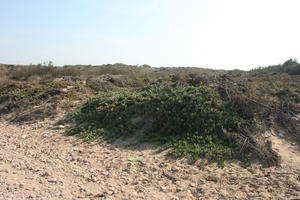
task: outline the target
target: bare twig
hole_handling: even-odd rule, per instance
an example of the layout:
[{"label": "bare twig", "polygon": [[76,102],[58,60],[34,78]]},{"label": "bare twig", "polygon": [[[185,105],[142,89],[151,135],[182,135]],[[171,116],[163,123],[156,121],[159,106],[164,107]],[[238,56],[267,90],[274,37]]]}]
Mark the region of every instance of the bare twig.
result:
[{"label": "bare twig", "polygon": [[[34,112],[38,110],[42,107],[45,106],[49,101],[50,103],[50,100],[46,100],[48,101],[42,102],[44,103],[40,105],[35,107],[34,109],[31,109],[18,114],[19,118],[21,116],[25,116],[27,114]],[[9,121],[14,121],[14,119],[13,119]]]},{"label": "bare twig", "polygon": [[268,174],[279,174],[283,175],[288,174],[292,174],[294,173],[286,172],[268,172]]},{"label": "bare twig", "polygon": [[241,148],[239,153],[241,153],[244,147],[248,140],[248,137],[246,137]]},{"label": "bare twig", "polygon": [[[281,108],[277,108],[276,104],[275,103],[275,108],[264,104],[256,101],[253,99],[246,96],[244,96],[246,99],[254,103],[258,104],[271,110],[275,110],[275,112],[279,111],[284,113],[283,109],[283,105],[281,103]],[[300,120],[300,116],[299,118],[296,114],[289,110],[288,114],[289,113],[290,114],[294,117]],[[221,83],[218,83],[221,85],[226,88],[225,89],[225,90],[228,96],[228,91],[226,90],[230,90],[230,89],[226,87],[227,86]],[[233,81],[227,78],[227,79],[233,83],[234,83]],[[241,92],[237,92],[239,91],[236,92],[241,94]],[[233,90],[230,91],[234,92]]]}]

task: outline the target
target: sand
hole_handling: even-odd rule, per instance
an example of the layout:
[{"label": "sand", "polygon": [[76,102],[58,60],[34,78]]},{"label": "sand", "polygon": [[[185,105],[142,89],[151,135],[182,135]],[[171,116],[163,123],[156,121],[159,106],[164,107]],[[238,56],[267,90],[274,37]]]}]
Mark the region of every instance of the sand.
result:
[{"label": "sand", "polygon": [[[236,160],[227,162],[224,168],[212,165],[201,168],[194,165],[188,165],[184,159],[175,160],[162,153],[156,154],[153,145],[141,145],[136,148],[127,148],[119,142],[112,144],[88,144],[76,137],[64,137],[62,129],[53,129],[55,120],[45,120],[45,121],[27,125],[13,125],[6,122],[0,122],[0,199],[7,200],[39,199],[48,200],[64,199],[62,200],[93,199],[140,200],[145,199],[149,200],[210,199],[283,199],[300,199],[300,159],[299,145],[283,137],[271,133],[269,137],[273,140],[274,148],[284,157],[282,167],[274,168],[265,168],[259,163],[246,167],[241,166],[240,161]],[[142,162],[130,162],[126,159],[136,157],[142,158]]]}]

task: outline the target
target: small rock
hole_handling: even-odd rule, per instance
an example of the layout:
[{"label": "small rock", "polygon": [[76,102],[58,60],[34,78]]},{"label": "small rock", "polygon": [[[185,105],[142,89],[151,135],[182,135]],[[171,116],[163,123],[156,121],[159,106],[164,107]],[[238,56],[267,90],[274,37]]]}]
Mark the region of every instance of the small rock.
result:
[{"label": "small rock", "polygon": [[228,192],[227,190],[223,189],[222,188],[219,192],[220,195],[224,197],[227,197],[229,193]]},{"label": "small rock", "polygon": [[47,180],[49,181],[47,182],[53,183],[57,183],[57,179],[55,178],[51,178]]},{"label": "small rock", "polygon": [[92,177],[91,179],[93,182],[97,182],[97,178],[96,177]]},{"label": "small rock", "polygon": [[190,183],[189,186],[192,187],[196,187],[196,184],[194,183]]},{"label": "small rock", "polygon": [[158,175],[159,173],[160,172],[157,171],[153,172],[153,175]]},{"label": "small rock", "polygon": [[25,135],[22,135],[21,138],[23,139],[25,139],[29,136]]},{"label": "small rock", "polygon": [[93,196],[96,198],[105,198],[106,197],[105,194],[97,194]]},{"label": "small rock", "polygon": [[89,161],[85,160],[82,161],[84,165],[89,165]]},{"label": "small rock", "polygon": [[90,176],[92,177],[88,178],[88,181],[91,182],[97,182],[97,178],[94,176]]},{"label": "small rock", "polygon": [[195,169],[191,169],[187,171],[187,174],[194,174],[195,175],[199,173],[199,171]]},{"label": "small rock", "polygon": [[145,193],[145,189],[141,187],[136,191],[139,193]]},{"label": "small rock", "polygon": [[49,137],[48,133],[44,133],[42,136],[45,138]]},{"label": "small rock", "polygon": [[61,92],[67,92],[69,90],[67,88],[63,88],[62,87]]},{"label": "small rock", "polygon": [[165,192],[166,192],[167,188],[163,186],[161,186],[160,189],[160,191]]},{"label": "small rock", "polygon": [[73,89],[75,87],[73,86],[67,86],[67,89]]},{"label": "small rock", "polygon": [[43,177],[49,176],[51,175],[47,172],[44,172],[40,175]]},{"label": "small rock", "polygon": [[65,126],[63,125],[58,125],[57,128],[60,129],[65,129]]},{"label": "small rock", "polygon": [[172,166],[171,169],[172,172],[174,173],[179,171],[180,170],[176,167]]},{"label": "small rock", "polygon": [[248,193],[249,191],[249,186],[247,185],[243,185],[245,186],[241,186],[240,189],[242,191]]},{"label": "small rock", "polygon": [[198,194],[202,194],[206,192],[205,191],[204,188],[198,187],[196,190],[196,191]]},{"label": "small rock", "polygon": [[110,174],[106,171],[101,172],[102,175],[108,176]]},{"label": "small rock", "polygon": [[8,173],[10,172],[6,169],[2,169],[4,170],[0,170],[0,172]]},{"label": "small rock", "polygon": [[219,178],[215,176],[207,176],[206,179],[207,181],[218,182],[219,180]]},{"label": "small rock", "polygon": [[31,193],[28,197],[28,199],[34,199],[36,197],[32,194]]},{"label": "small rock", "polygon": [[111,187],[108,189],[114,193],[117,193],[117,189],[116,188],[111,186]]}]

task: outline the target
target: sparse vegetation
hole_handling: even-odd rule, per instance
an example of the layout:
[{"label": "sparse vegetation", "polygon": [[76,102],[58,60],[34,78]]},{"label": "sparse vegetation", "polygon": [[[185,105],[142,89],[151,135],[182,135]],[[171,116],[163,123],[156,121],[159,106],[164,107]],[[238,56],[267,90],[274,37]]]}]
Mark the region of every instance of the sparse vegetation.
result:
[{"label": "sparse vegetation", "polygon": [[[295,60],[290,60],[281,65],[257,69],[248,72],[236,70],[230,71],[214,70],[195,68],[153,68],[147,65],[139,66],[130,66],[122,64],[95,66],[71,66],[57,67],[50,65],[18,66],[0,65],[0,113],[3,118],[8,116],[11,121],[16,122],[36,120],[55,115],[59,110],[74,111],[66,117],[73,126],[67,131],[68,135],[80,134],[87,141],[101,140],[106,139],[113,140],[118,137],[127,137],[134,136],[136,132],[143,132],[143,141],[160,143],[162,150],[169,149],[173,155],[187,157],[192,164],[200,158],[205,158],[207,162],[215,161],[221,164],[225,160],[237,157],[247,159],[252,155],[270,165],[278,165],[279,157],[267,145],[267,141],[260,135],[272,127],[280,126],[286,129],[297,138],[300,139],[300,124],[296,119],[300,112],[300,78],[298,73],[299,63]],[[74,109],[78,102],[85,102],[75,110]]]}]

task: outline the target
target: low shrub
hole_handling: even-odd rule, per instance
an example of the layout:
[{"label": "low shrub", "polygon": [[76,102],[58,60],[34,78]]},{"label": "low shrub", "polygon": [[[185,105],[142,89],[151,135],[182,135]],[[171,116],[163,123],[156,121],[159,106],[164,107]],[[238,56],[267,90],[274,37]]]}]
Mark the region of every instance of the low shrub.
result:
[{"label": "low shrub", "polygon": [[53,82],[42,84],[44,85],[38,84],[35,85],[27,83],[22,83],[15,81],[7,81],[2,85],[0,87],[0,116],[4,116],[7,114],[9,114],[10,121],[19,122],[35,120],[35,118],[42,119],[51,116],[56,113],[56,108],[58,104],[61,100],[65,98],[69,99],[73,98],[74,100],[76,94],[71,90],[65,91],[63,89],[67,87],[67,83],[61,82]]},{"label": "low shrub", "polygon": [[[172,154],[178,156],[187,156],[191,162],[195,162],[198,158],[205,158],[209,161],[215,161],[221,163],[225,160],[234,157],[235,145],[230,144],[228,140],[222,135],[222,127],[233,130],[237,128],[238,118],[234,115],[226,111],[226,107],[219,97],[218,93],[209,87],[205,86],[195,87],[177,87],[173,88],[156,85],[144,88],[140,91],[123,90],[116,92],[108,92],[89,99],[80,109],[68,116],[68,120],[73,122],[73,127],[66,131],[67,135],[79,134],[87,141],[91,141],[99,139],[110,139],[123,136],[129,136],[137,130],[141,130],[145,123],[151,122],[151,126],[145,130],[144,140],[148,141],[157,142],[170,149]],[[142,120],[134,120],[139,117]]]}]

